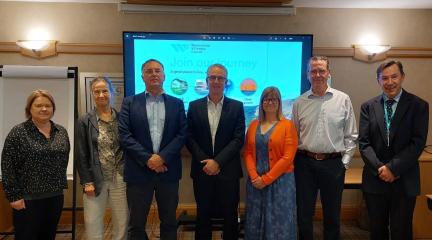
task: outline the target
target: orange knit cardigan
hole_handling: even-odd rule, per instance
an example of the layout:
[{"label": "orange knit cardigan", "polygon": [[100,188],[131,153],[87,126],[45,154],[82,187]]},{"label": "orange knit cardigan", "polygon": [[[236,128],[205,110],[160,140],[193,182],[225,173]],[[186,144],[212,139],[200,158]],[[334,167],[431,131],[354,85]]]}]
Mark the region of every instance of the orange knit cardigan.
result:
[{"label": "orange knit cardigan", "polygon": [[[296,129],[292,121],[285,119],[281,119],[276,125],[269,139],[268,146],[268,158],[270,167],[269,171],[261,176],[265,185],[269,185],[284,173],[294,171],[294,159],[298,144],[298,139]],[[249,177],[253,180],[260,176],[259,175],[256,170],[256,144],[255,139],[257,128],[260,122],[257,120],[252,121],[247,131],[245,147],[243,153],[243,157]]]}]

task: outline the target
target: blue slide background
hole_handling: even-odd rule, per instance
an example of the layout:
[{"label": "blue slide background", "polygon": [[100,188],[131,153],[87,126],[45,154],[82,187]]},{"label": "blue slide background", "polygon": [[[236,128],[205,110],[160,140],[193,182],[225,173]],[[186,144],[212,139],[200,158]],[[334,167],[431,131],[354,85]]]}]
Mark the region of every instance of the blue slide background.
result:
[{"label": "blue slide background", "polygon": [[[282,95],[284,114],[290,118],[292,104],[293,100],[299,96],[301,92],[302,42],[237,41],[188,40],[170,40],[136,39],[134,45],[135,93],[142,93],[145,88],[141,75],[141,64],[151,58],[161,61],[164,65],[166,78],[164,84],[164,89],[166,93],[183,99],[186,111],[190,101],[206,96],[205,77],[208,66],[215,63],[221,63],[227,67],[229,83],[226,90],[226,96],[242,101],[245,106],[247,124],[256,116],[259,99],[263,89],[269,86],[274,86],[278,87]],[[246,94],[241,91],[240,86],[244,79],[252,79],[256,82],[257,90]],[[182,93],[172,91],[173,79],[175,83],[180,80],[183,84],[187,83],[187,89],[184,85]],[[196,88],[201,91],[197,92]]]}]

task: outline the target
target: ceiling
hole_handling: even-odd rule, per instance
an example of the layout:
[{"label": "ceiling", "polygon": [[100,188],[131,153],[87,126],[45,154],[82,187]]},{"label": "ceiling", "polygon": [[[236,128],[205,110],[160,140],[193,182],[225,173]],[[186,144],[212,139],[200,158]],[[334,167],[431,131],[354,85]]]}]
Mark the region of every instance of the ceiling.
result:
[{"label": "ceiling", "polygon": [[293,0],[122,0],[130,4],[136,4],[159,5],[172,5],[193,6],[263,6],[267,7],[274,6],[280,6],[290,4]]},{"label": "ceiling", "polygon": [[[198,5],[207,5],[208,2],[211,5],[246,6],[279,6],[283,4],[292,5],[296,7],[321,8],[381,8],[410,9],[432,9],[432,0],[11,0],[14,1],[45,2],[75,2],[98,3],[118,3],[119,1],[132,3],[132,2],[144,4],[146,3],[173,4],[173,3],[183,5],[187,4]],[[12,1],[10,0],[0,0],[0,1]]]},{"label": "ceiling", "polygon": [[293,0],[293,5],[297,7],[303,7],[326,8],[395,8],[402,9],[406,8],[415,9],[432,9],[432,0]]}]

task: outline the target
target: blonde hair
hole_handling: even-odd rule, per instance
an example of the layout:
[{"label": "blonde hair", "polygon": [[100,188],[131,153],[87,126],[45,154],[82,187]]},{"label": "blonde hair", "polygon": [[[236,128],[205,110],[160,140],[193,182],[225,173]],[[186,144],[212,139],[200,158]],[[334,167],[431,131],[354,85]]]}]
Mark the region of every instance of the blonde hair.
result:
[{"label": "blonde hair", "polygon": [[49,91],[42,89],[37,89],[33,91],[32,92],[29,96],[28,96],[25,109],[25,115],[27,119],[30,119],[32,117],[31,114],[31,107],[36,98],[40,97],[44,97],[48,99],[51,103],[53,107],[53,115],[56,109],[56,108],[53,96],[51,94]]},{"label": "blonde hair", "polygon": [[259,106],[259,115],[258,117],[259,121],[264,121],[266,117],[263,108],[263,102],[266,97],[270,95],[275,95],[277,99],[278,103],[277,115],[277,119],[280,120],[283,118],[282,109],[281,95],[279,89],[276,87],[272,86],[264,89],[261,95]]}]

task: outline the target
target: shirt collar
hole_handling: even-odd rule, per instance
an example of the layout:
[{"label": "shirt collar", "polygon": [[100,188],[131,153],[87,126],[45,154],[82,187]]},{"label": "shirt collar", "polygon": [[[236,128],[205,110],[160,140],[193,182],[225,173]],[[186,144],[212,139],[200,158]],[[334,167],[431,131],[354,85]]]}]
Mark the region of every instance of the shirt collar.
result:
[{"label": "shirt collar", "polygon": [[145,94],[146,98],[151,97],[157,98],[163,96],[165,93],[163,90],[159,95],[155,96],[152,95],[149,91],[145,90]]},{"label": "shirt collar", "polygon": [[[117,116],[115,115],[117,115],[116,110],[115,112],[112,108],[111,110],[112,114],[112,121],[116,120]],[[99,114],[98,116],[97,111],[95,108],[95,114],[96,112],[95,117],[96,115],[96,120],[99,121],[100,119]]]},{"label": "shirt collar", "polygon": [[[392,99],[396,101],[396,103],[398,103],[403,91],[401,88],[401,91]],[[382,95],[383,97],[384,102],[390,99],[383,93]]]},{"label": "shirt collar", "polygon": [[[333,95],[335,91],[335,89],[334,89],[329,86],[328,86],[326,90],[324,95],[323,96],[329,95],[327,94]],[[310,98],[318,98],[321,96],[314,95],[313,91],[312,93],[312,88],[305,93],[307,93],[307,97]]]},{"label": "shirt collar", "polygon": [[[224,98],[224,94],[221,99],[216,105],[220,105],[223,106]],[[214,104],[214,102],[210,100],[209,96],[207,96],[207,104],[211,104],[210,103]]]},{"label": "shirt collar", "polygon": [[[37,131],[39,131],[37,127],[31,119],[31,118],[26,121],[28,125],[32,128]],[[52,131],[52,132],[57,131],[59,130],[57,126],[57,124],[56,124],[51,120],[50,120]]]}]

